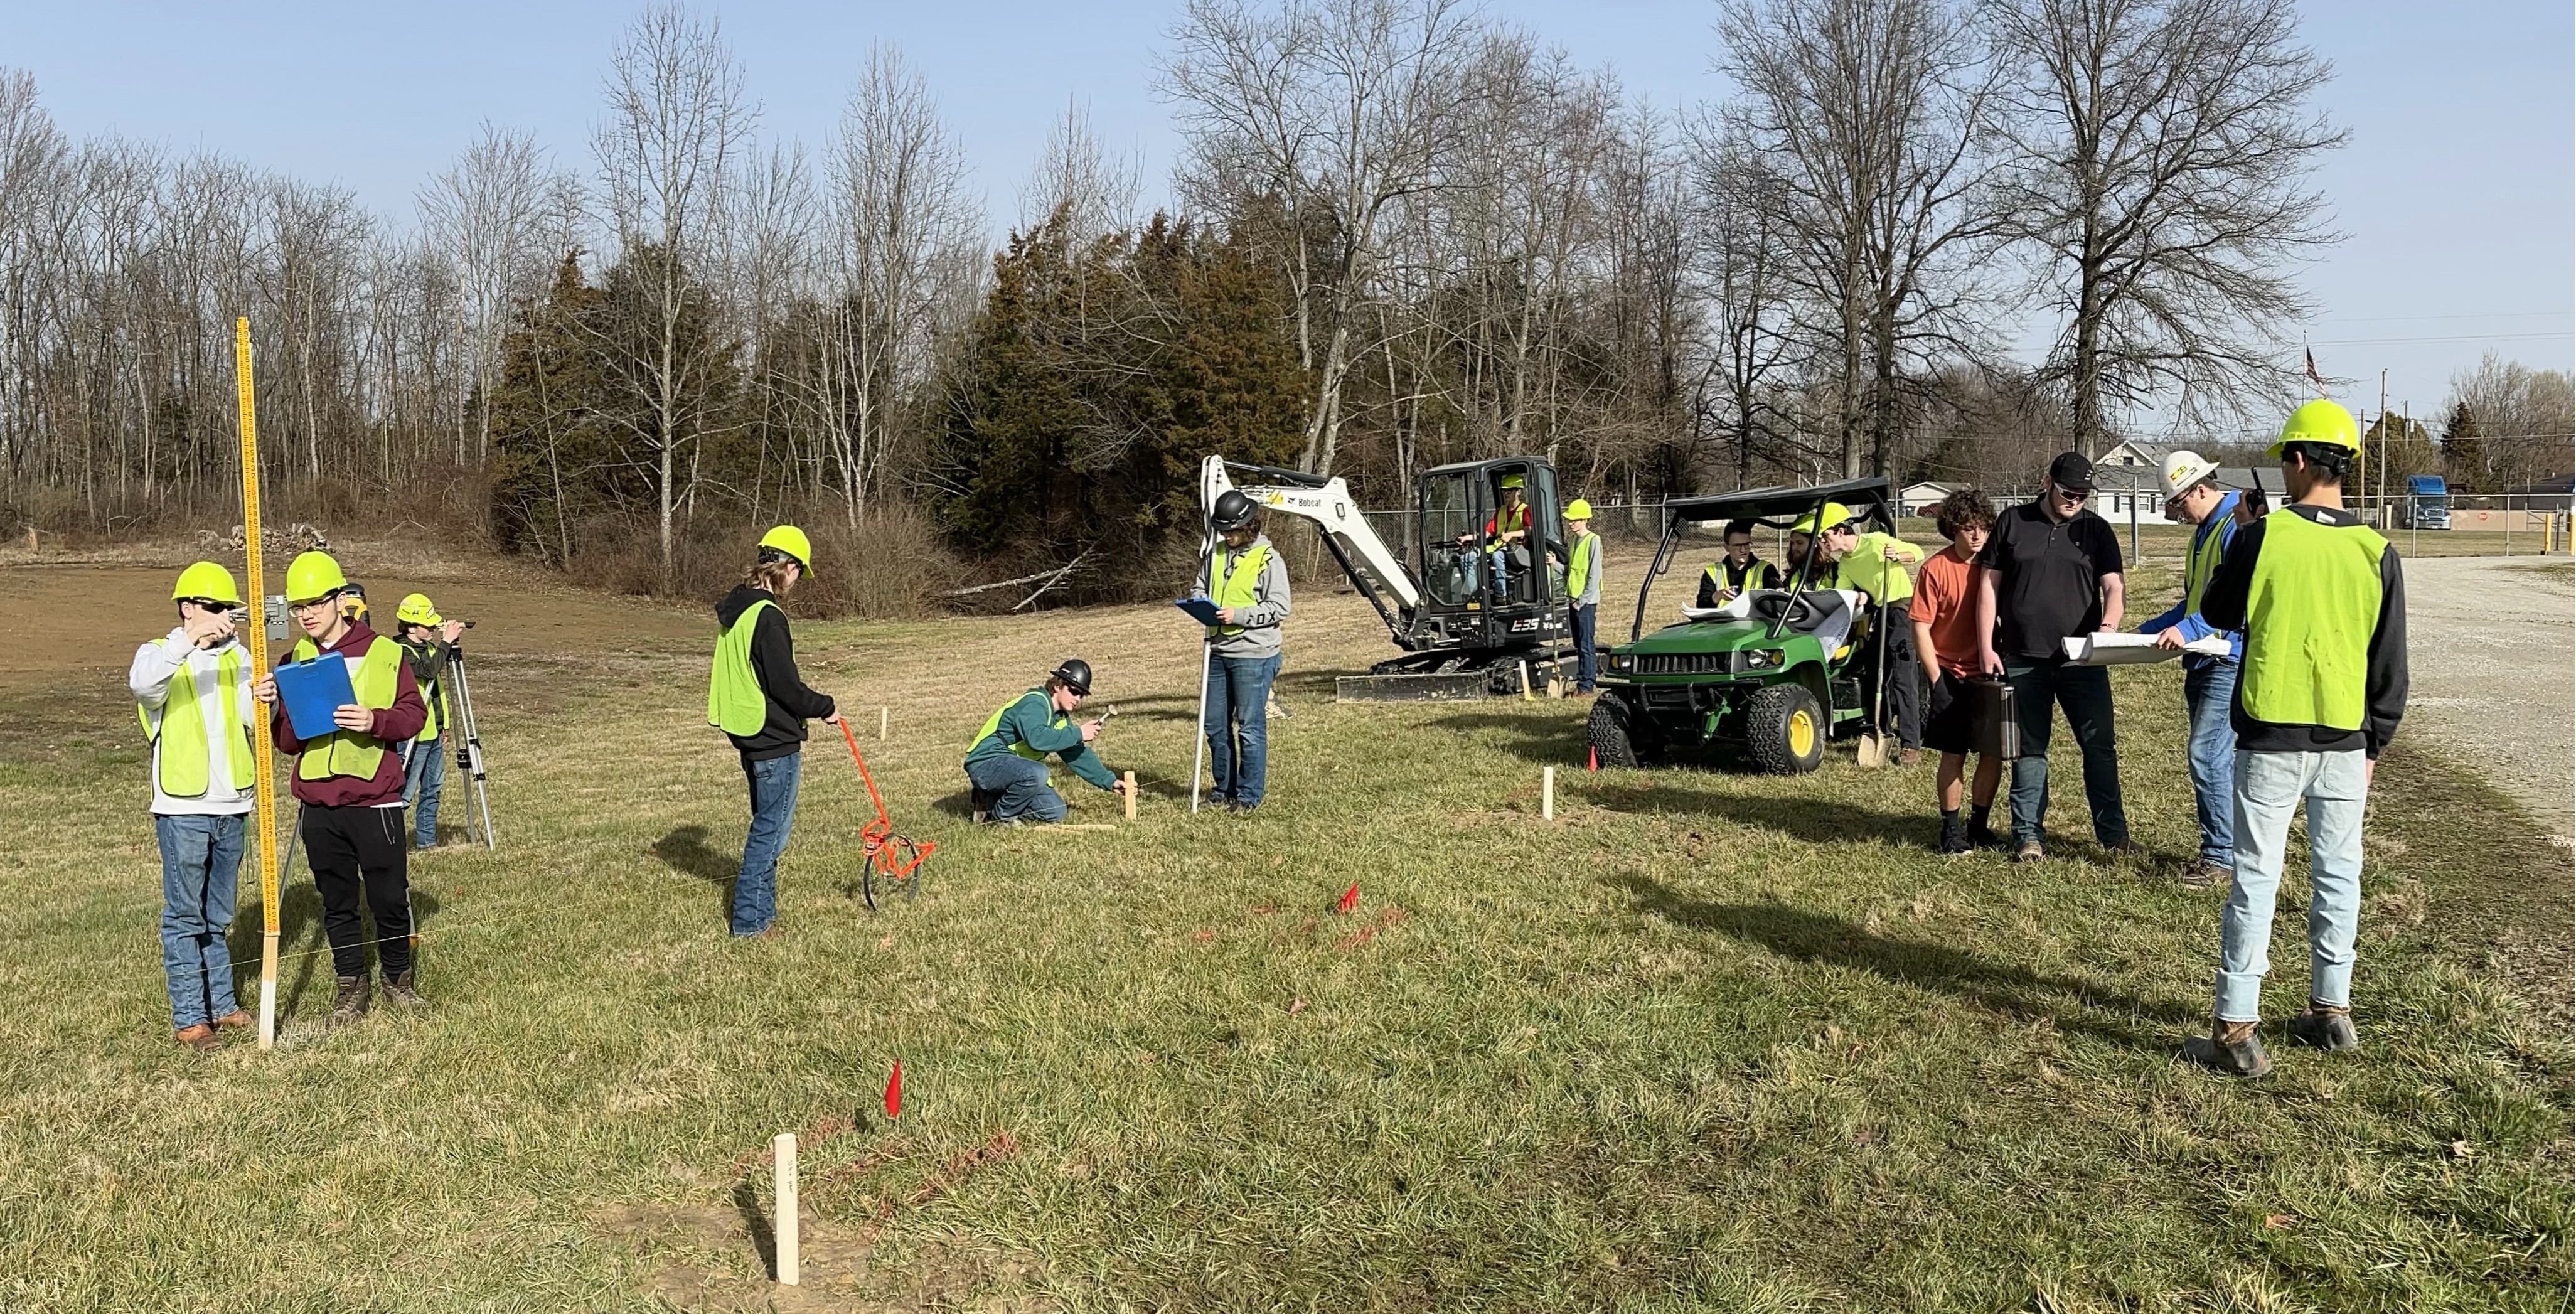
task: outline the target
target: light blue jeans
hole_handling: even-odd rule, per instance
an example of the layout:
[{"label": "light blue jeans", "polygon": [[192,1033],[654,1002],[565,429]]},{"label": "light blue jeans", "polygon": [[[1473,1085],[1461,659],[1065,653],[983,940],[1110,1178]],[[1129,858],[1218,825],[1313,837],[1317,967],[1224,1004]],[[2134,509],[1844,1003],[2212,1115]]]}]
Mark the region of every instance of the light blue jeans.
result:
[{"label": "light blue jeans", "polygon": [[2283,872],[2291,820],[2304,800],[2307,811],[2311,887],[2308,912],[2312,1000],[2348,1008],[2360,898],[2363,817],[2367,790],[2365,753],[2357,750],[2319,753],[2241,752],[2236,755],[2234,794],[2235,879],[2222,918],[2221,964],[2215,978],[2215,1016],[2233,1022],[2258,1020],[2277,890]]},{"label": "light blue jeans", "polygon": [[1266,711],[1269,693],[1283,659],[1282,652],[1260,657],[1214,656],[1210,670],[1206,720],[1202,727],[1210,745],[1214,794],[1216,801],[1250,809],[1264,797],[1266,780]]},{"label": "light blue jeans", "polygon": [[1001,823],[1019,820],[1051,824],[1062,820],[1068,811],[1066,802],[1049,784],[1049,771],[1046,764],[1006,752],[969,763],[966,768],[972,787],[998,795],[988,812],[989,821]]},{"label": "light blue jeans", "polygon": [[209,1023],[237,1010],[227,935],[234,917],[246,817],[237,815],[155,815],[155,828],[163,864],[164,904],[160,927],[168,992],[176,1030]]},{"label": "light blue jeans", "polygon": [[405,767],[405,793],[414,806],[414,848],[432,848],[436,842],[436,819],[444,773],[443,741],[437,738],[411,740]]},{"label": "light blue jeans", "polygon": [[2239,671],[2237,662],[2212,659],[2186,668],[2184,692],[2190,725],[2189,770],[2195,791],[2200,838],[2199,861],[2226,868],[2234,862],[2234,771],[2237,741],[2230,718]]},{"label": "light blue jeans", "polygon": [[757,761],[743,761],[748,783],[752,818],[732,896],[729,930],[738,937],[764,931],[775,917],[775,881],[777,865],[787,842],[801,775],[801,752]]}]

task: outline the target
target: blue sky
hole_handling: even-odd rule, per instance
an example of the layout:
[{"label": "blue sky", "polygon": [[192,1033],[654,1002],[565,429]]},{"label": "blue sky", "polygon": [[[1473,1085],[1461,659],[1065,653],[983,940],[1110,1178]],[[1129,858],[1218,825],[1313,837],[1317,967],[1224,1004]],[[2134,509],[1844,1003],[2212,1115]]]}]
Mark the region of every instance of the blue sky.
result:
[{"label": "blue sky", "polygon": [[[2451,374],[2491,349],[2540,367],[2576,366],[2576,54],[2576,21],[2565,3],[2337,3],[2308,5],[2305,35],[2338,69],[2318,103],[2353,135],[2319,178],[2349,240],[2303,274],[2321,309],[2307,331],[2323,369],[2356,382],[2353,399],[2375,408],[2379,370],[2419,417],[2438,406]],[[264,167],[349,187],[373,210],[408,221],[413,191],[489,121],[532,130],[566,162],[584,168],[607,54],[636,3],[174,4],[0,0],[0,63],[31,70],[55,119],[74,135],[113,131],[185,147],[201,145]],[[820,145],[871,42],[892,42],[923,70],[976,165],[990,214],[1004,224],[1048,130],[1070,101],[1086,104],[1102,137],[1143,157],[1148,201],[1160,196],[1175,143],[1150,73],[1178,3],[988,1],[977,5],[713,3],[763,105],[765,132]],[[1567,49],[1580,63],[1612,66],[1634,96],[1674,109],[1718,96],[1709,0],[1491,0],[1489,11]]]}]

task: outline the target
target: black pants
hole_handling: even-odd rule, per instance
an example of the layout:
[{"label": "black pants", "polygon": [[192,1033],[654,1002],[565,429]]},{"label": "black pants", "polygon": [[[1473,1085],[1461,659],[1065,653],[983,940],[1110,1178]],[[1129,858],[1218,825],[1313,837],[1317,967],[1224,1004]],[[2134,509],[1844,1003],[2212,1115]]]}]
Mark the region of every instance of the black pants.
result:
[{"label": "black pants", "polygon": [[1863,690],[1864,706],[1876,725],[1876,690],[1879,673],[1879,645],[1885,643],[1885,678],[1888,703],[1887,724],[1903,748],[1919,748],[1922,742],[1922,706],[1921,673],[1910,620],[1910,600],[1894,602],[1885,608],[1883,630],[1874,632],[1856,655],[1853,670]]},{"label": "black pants", "polygon": [[365,939],[360,912],[361,894],[375,925],[379,962],[388,980],[410,970],[412,922],[407,877],[407,851],[403,808],[329,807],[305,806],[301,834],[324,910],[324,927],[338,977],[357,977],[366,975]]}]

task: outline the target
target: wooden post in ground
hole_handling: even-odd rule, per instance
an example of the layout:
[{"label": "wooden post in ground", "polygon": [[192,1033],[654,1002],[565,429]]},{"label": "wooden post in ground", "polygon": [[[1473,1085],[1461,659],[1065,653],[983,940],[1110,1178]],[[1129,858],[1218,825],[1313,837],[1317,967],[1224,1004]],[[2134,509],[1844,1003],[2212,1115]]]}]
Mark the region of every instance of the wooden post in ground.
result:
[{"label": "wooden post in ground", "polygon": [[773,1141],[774,1177],[774,1211],[773,1228],[777,1281],[782,1285],[794,1286],[800,1284],[797,1143],[793,1133],[780,1133]]},{"label": "wooden post in ground", "polygon": [[1131,769],[1121,774],[1124,787],[1124,807],[1126,820],[1133,821],[1137,816],[1136,775]]},{"label": "wooden post in ground", "polygon": [[1552,820],[1554,815],[1554,770],[1552,766],[1543,767],[1543,819]]},{"label": "wooden post in ground", "polygon": [[1532,694],[1528,664],[1526,660],[1516,662],[1519,683],[1520,695],[1524,702],[1534,701]]},{"label": "wooden post in ground", "polygon": [[890,709],[881,707],[880,714],[879,740],[882,742],[888,739]]}]

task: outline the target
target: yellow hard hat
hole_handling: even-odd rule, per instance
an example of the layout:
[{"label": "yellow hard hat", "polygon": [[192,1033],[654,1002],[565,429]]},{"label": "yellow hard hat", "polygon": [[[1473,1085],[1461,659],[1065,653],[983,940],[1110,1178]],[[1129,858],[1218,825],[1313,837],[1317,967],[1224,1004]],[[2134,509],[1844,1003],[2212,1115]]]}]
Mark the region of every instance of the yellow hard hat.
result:
[{"label": "yellow hard hat", "polygon": [[404,597],[398,606],[395,614],[396,622],[434,627],[443,623],[443,619],[435,610],[430,599],[424,594],[415,592]]},{"label": "yellow hard hat", "polygon": [[2280,437],[2266,452],[2273,459],[2281,458],[2285,444],[2293,442],[2313,442],[2339,447],[2357,455],[2360,450],[2359,428],[2355,419],[2345,408],[2329,400],[2319,399],[2302,404],[2293,412],[2283,426]]},{"label": "yellow hard hat", "polygon": [[331,555],[320,551],[308,551],[296,557],[289,565],[286,576],[285,595],[290,603],[310,602],[347,588],[348,582],[339,564]]},{"label": "yellow hard hat", "polygon": [[[1821,529],[1829,530],[1847,523],[1853,518],[1848,507],[1838,502],[1827,502],[1822,509]],[[1794,522],[1789,532],[1815,536],[1818,532],[1818,515],[1811,513]]]},{"label": "yellow hard hat", "polygon": [[226,567],[211,561],[199,561],[184,569],[178,577],[172,595],[173,601],[189,599],[215,602],[233,606],[245,605],[234,577]]},{"label": "yellow hard hat", "polygon": [[1501,477],[1499,486],[1505,490],[1519,490],[1524,488],[1525,484],[1524,476],[1520,474],[1507,474]]},{"label": "yellow hard hat", "polygon": [[759,541],[759,547],[779,552],[793,559],[809,577],[813,572],[811,541],[805,532],[793,525],[780,525],[769,530]]},{"label": "yellow hard hat", "polygon": [[1587,499],[1577,498],[1567,504],[1563,512],[1563,518],[1575,521],[1588,521],[1592,515],[1592,509]]}]

